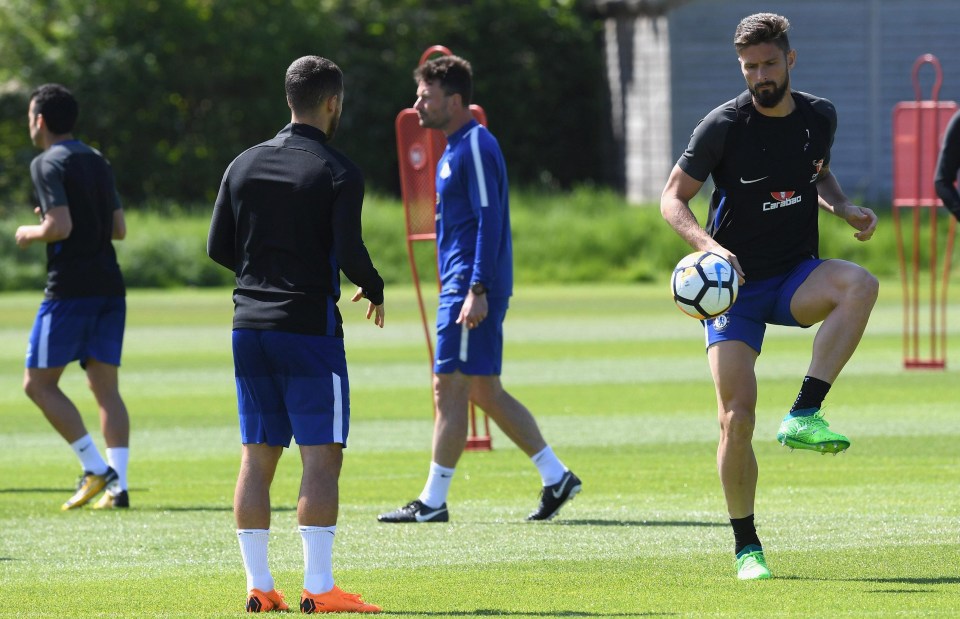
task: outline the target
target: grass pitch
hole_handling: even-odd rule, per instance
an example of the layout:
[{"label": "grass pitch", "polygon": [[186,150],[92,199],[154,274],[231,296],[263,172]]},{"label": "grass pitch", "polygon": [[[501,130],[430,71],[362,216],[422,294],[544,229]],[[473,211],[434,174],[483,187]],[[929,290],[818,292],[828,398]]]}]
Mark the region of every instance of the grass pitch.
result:
[{"label": "grass pitch", "polygon": [[[338,585],[384,607],[384,617],[827,617],[960,616],[958,440],[960,436],[956,299],[947,371],[902,370],[899,282],[887,280],[863,344],[827,398],[827,419],[853,440],[851,450],[837,457],[781,449],[774,439],[779,419],[793,400],[808,362],[813,330],[771,328],[759,363],[760,395],[755,445],[760,467],[757,520],[774,580],[740,584],[733,573],[732,538],[714,465],[718,426],[699,325],[672,307],[664,283],[654,286],[520,287],[507,318],[504,384],[534,412],[555,452],[584,480],[584,491],[551,523],[522,522],[537,501],[540,480],[528,459],[494,428],[493,451],[464,454],[450,495],[451,523],[444,525],[389,526],[376,523],[376,515],[414,498],[422,487],[429,462],[431,407],[428,363],[416,301],[409,290],[387,290],[387,327],[382,331],[363,321],[360,307],[343,302],[353,404],[352,426],[341,485],[341,512],[333,561]],[[17,294],[0,297],[0,541],[0,617],[241,617],[245,585],[230,507],[239,458],[229,334],[230,291],[131,292],[121,387],[133,419],[130,512],[58,511],[79,472],[75,458],[21,391],[23,352],[40,294]],[[299,474],[297,451],[284,455],[274,488],[270,560],[278,586],[296,601],[301,585],[302,554],[294,513]],[[65,373],[64,389],[79,405],[102,448],[91,397],[78,366]]]}]

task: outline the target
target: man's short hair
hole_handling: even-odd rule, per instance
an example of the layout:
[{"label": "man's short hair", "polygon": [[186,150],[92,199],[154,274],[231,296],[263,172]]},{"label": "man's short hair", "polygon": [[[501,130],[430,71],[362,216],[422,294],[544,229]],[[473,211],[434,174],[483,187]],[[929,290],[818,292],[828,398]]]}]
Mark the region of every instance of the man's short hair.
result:
[{"label": "man's short hair", "polygon": [[79,112],[79,104],[71,92],[64,86],[54,83],[48,83],[38,87],[30,94],[30,101],[34,102],[34,113],[43,115],[46,127],[52,134],[59,135],[70,133],[74,128]]},{"label": "man's short hair", "polygon": [[293,112],[300,114],[310,112],[316,109],[331,96],[342,96],[343,90],[343,74],[340,68],[332,61],[322,57],[310,55],[302,57],[294,61],[287,69],[285,79],[285,88],[287,100]]},{"label": "man's short hair", "polygon": [[449,55],[436,58],[421,65],[414,71],[414,81],[437,82],[446,95],[460,94],[465,107],[472,102],[473,89],[472,84],[472,69],[470,63],[466,60],[457,56]]},{"label": "man's short hair", "polygon": [[765,43],[773,43],[785,53],[791,50],[787,34],[791,25],[786,17],[771,13],[757,13],[746,17],[740,22],[735,31],[734,44],[738,54],[743,48]]}]

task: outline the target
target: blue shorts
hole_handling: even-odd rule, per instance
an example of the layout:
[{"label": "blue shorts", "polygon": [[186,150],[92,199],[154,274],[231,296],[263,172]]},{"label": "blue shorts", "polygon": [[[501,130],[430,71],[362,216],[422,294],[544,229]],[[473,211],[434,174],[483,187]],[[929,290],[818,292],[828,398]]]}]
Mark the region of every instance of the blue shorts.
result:
[{"label": "blue shorts", "polygon": [[464,302],[462,299],[446,299],[441,297],[437,315],[437,341],[434,372],[438,374],[452,373],[458,370],[465,375],[500,375],[502,362],[503,340],[503,324],[509,303],[509,298],[488,298],[488,315],[476,328],[470,329],[456,322]]},{"label": "blue shorts", "polygon": [[241,438],[241,443],[289,447],[292,437],[300,445],[317,445],[339,443],[345,447],[349,429],[349,388],[343,338],[251,329],[235,329],[232,336]]},{"label": "blue shorts", "polygon": [[799,264],[792,270],[784,274],[762,280],[746,283],[740,287],[737,299],[729,311],[721,316],[704,322],[707,348],[718,342],[732,340],[744,342],[760,353],[764,336],[766,324],[772,324],[807,328],[811,325],[800,325],[790,312],[790,303],[797,290],[807,278],[824,260],[811,258]]},{"label": "blue shorts", "polygon": [[101,297],[85,297],[43,301],[39,309],[29,338],[26,359],[26,368],[55,368],[64,367],[76,359],[84,368],[88,359],[116,366],[120,365],[126,313],[125,297],[120,296]]}]

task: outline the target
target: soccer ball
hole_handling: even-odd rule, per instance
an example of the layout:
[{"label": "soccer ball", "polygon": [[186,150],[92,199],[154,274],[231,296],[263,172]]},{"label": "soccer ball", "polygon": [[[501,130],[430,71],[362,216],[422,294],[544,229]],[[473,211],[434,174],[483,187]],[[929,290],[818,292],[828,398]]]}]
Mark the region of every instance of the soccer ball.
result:
[{"label": "soccer ball", "polygon": [[715,253],[702,251],[692,253],[682,258],[674,269],[671,279],[672,294],[677,307],[686,314],[697,319],[703,320],[716,317],[727,311],[735,302],[738,292],[738,276],[732,266],[726,259]]}]

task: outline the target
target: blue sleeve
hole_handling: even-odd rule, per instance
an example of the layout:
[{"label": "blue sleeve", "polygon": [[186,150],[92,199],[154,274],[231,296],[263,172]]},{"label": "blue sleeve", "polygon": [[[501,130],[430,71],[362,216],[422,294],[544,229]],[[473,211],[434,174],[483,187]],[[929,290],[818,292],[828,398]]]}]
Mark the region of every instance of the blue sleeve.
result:
[{"label": "blue sleeve", "polygon": [[467,183],[471,206],[478,220],[478,226],[474,258],[472,281],[482,282],[489,290],[496,286],[497,261],[502,243],[506,187],[505,165],[498,144],[486,130],[478,126],[468,135],[470,156],[466,171]]}]

